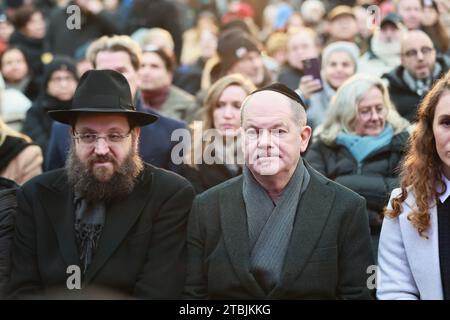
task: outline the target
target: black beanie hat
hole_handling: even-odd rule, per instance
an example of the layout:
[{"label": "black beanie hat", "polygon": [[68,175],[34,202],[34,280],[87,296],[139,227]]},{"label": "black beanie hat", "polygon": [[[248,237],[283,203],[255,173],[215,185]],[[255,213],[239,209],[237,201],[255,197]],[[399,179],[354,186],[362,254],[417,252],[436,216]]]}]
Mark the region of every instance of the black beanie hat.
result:
[{"label": "black beanie hat", "polygon": [[219,38],[218,43],[217,52],[220,58],[222,69],[225,72],[229,70],[234,64],[242,58],[248,53],[254,51],[260,53],[258,46],[255,40],[248,35],[239,30],[235,29],[231,29],[223,33]]},{"label": "black beanie hat", "polygon": [[71,58],[66,56],[54,56],[51,62],[45,65],[44,68],[43,82],[42,82],[45,89],[47,88],[48,84],[53,73],[59,70],[66,70],[72,73],[74,77],[78,82],[78,77],[77,72],[76,65],[75,61]]}]

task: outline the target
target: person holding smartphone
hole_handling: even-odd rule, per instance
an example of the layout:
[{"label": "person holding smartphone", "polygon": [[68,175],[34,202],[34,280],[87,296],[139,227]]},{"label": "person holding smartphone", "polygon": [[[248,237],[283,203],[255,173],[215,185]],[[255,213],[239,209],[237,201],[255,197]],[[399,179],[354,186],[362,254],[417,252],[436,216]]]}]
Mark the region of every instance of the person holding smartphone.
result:
[{"label": "person holding smartphone", "polygon": [[321,70],[318,70],[319,63],[309,60],[304,61],[306,66],[311,65],[311,67],[304,70],[305,75],[301,78],[299,88],[309,107],[307,110],[309,124],[313,129],[324,122],[329,103],[339,87],[349,78],[356,73],[359,55],[359,50],[355,43],[340,41],[329,45],[323,50],[322,57],[322,65]]},{"label": "person holding smartphone", "polygon": [[[301,79],[304,75],[304,66],[303,62],[307,59],[320,57],[320,42],[317,33],[313,30],[309,28],[301,28],[291,33],[290,32],[287,44],[287,62],[280,71],[277,81],[287,86],[292,90],[297,90]],[[312,88],[311,90],[318,89],[316,88]]]}]

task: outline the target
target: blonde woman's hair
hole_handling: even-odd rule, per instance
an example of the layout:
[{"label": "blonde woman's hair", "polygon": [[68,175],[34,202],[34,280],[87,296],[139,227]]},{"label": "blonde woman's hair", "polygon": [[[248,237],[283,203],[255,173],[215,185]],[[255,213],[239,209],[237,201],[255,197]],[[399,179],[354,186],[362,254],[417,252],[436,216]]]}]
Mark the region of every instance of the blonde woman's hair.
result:
[{"label": "blonde woman's hair", "polygon": [[374,87],[379,89],[382,93],[384,105],[386,112],[385,121],[392,126],[395,135],[408,128],[410,124],[407,120],[401,117],[392,103],[386,86],[381,79],[369,75],[357,74],[346,80],[337,91],[331,102],[324,123],[317,128],[316,135],[327,145],[333,145],[339,132],[354,134],[352,123],[357,115],[358,109],[358,105],[361,100],[370,89]]},{"label": "blonde woman's hair", "polygon": [[10,127],[0,118],[0,147],[2,146],[8,135],[9,136],[18,137],[23,139],[28,142],[31,143],[31,139],[27,136],[15,130]]},{"label": "blonde woman's hair", "polygon": [[194,134],[197,132],[203,132],[206,130],[214,128],[213,114],[218,105],[219,99],[226,88],[233,85],[241,87],[246,93],[248,95],[256,89],[256,88],[252,81],[239,74],[231,74],[221,78],[212,85],[208,91],[202,109],[200,110],[201,114],[201,121],[194,121],[190,126],[192,137],[198,136],[202,139],[192,139],[190,151],[186,154],[185,159],[186,163],[195,167],[195,163],[201,163],[201,159],[194,159],[193,157],[202,156],[203,152],[202,152],[204,145],[203,136]]},{"label": "blonde woman's hair", "polygon": [[224,90],[230,86],[235,85],[241,87],[248,95],[255,90],[256,90],[256,86],[252,82],[252,81],[239,74],[231,74],[223,77],[214,83],[210,88],[206,96],[202,110],[202,120],[204,124],[204,130],[214,128],[213,121],[213,111],[217,108],[219,99],[222,94]]}]

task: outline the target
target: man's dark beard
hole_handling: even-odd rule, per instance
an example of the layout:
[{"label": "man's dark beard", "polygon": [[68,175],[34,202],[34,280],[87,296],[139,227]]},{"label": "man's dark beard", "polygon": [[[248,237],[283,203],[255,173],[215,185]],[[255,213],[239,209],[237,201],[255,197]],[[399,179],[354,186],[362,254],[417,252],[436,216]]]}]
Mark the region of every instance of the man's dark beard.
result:
[{"label": "man's dark beard", "polygon": [[[72,144],[66,163],[66,167],[69,184],[78,196],[89,201],[109,201],[115,199],[124,197],[132,192],[137,181],[137,178],[143,169],[143,161],[135,150],[131,149],[129,153],[124,160],[123,164],[119,166],[116,161],[111,155],[101,156],[92,155],[89,159],[87,165],[81,162],[75,152]],[[115,170],[110,180],[103,182],[99,181],[95,176],[92,170],[93,164],[99,161],[111,161]]]}]

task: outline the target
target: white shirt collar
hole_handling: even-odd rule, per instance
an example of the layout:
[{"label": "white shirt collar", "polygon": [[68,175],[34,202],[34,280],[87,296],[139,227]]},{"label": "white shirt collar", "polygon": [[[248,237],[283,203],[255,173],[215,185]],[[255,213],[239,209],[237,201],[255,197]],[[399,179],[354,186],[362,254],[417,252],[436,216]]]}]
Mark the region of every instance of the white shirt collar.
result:
[{"label": "white shirt collar", "polygon": [[442,176],[443,180],[446,185],[446,191],[442,196],[441,194],[440,198],[441,203],[444,203],[450,195],[450,181],[443,173]]}]

